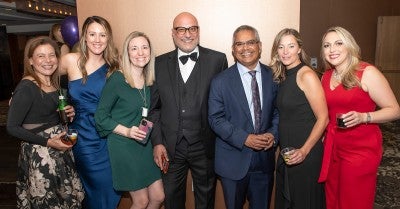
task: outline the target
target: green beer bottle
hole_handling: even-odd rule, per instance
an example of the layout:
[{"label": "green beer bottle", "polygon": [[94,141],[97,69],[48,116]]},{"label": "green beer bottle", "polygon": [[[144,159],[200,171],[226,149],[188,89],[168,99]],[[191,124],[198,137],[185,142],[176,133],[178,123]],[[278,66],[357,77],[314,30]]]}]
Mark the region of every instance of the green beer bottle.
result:
[{"label": "green beer bottle", "polygon": [[60,121],[63,126],[67,125],[68,121],[68,118],[65,112],[65,107],[67,106],[67,102],[65,98],[62,94],[59,95],[59,99],[58,108],[60,117]]}]

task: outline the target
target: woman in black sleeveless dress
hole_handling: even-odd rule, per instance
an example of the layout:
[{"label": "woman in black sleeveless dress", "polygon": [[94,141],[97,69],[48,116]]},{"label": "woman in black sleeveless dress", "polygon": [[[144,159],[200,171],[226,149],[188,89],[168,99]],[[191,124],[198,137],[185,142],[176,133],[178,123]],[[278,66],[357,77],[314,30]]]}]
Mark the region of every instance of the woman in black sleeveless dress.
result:
[{"label": "woman in black sleeveless dress", "polygon": [[302,43],[299,33],[293,29],[284,29],[276,36],[271,53],[271,64],[274,74],[274,78],[280,85],[277,98],[277,105],[279,112],[279,145],[281,150],[287,147],[293,147],[296,149],[291,152],[289,160],[285,162],[281,155],[278,159],[276,173],[276,190],[275,209],[321,209],[325,208],[325,203],[323,185],[318,183],[318,179],[321,165],[323,148],[321,138],[328,121],[328,113],[325,99],[322,87],[319,79],[316,73],[307,65],[307,56],[302,48]]}]

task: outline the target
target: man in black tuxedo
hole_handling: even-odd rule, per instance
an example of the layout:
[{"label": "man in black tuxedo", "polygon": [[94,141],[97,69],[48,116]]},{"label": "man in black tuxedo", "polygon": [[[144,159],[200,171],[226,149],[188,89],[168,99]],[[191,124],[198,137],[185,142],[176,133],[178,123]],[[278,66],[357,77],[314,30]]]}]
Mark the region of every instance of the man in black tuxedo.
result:
[{"label": "man in black tuxedo", "polygon": [[151,138],[154,148],[154,159],[157,165],[162,169],[162,156],[166,156],[170,163],[168,171],[162,176],[166,198],[165,199],[165,209],[185,209],[186,181],[189,168],[192,174],[195,197],[195,209],[214,209],[215,191],[214,155],[215,141],[215,136],[208,123],[208,104],[209,84],[214,75],[227,68],[226,54],[199,46],[199,34],[200,30],[197,19],[191,13],[183,12],[176,16],[173,22],[172,35],[176,49],[155,58],[155,82],[151,88],[151,102],[149,118],[154,124]]}]

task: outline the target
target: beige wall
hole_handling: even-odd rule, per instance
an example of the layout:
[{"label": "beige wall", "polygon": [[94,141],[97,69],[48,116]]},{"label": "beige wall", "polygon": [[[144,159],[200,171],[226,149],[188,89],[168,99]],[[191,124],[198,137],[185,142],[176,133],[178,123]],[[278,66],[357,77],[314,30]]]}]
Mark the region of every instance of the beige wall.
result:
[{"label": "beige wall", "polygon": [[94,15],[104,16],[112,26],[115,41],[120,51],[125,37],[131,32],[135,30],[142,31],[149,35],[157,56],[174,48],[171,35],[172,22],[174,17],[179,13],[183,11],[188,11],[195,15],[198,19],[201,29],[200,45],[227,53],[229,64],[233,63],[231,52],[232,33],[239,26],[243,24],[251,25],[259,30],[261,40],[263,43],[263,51],[261,61],[265,63],[269,62],[269,59],[273,38],[282,28],[287,27],[299,28],[300,8],[300,0],[281,0],[277,1],[271,0],[77,0],[78,20],[81,29],[83,21],[89,16]]},{"label": "beige wall", "polygon": [[[114,39],[120,51],[125,37],[132,31],[137,30],[145,32],[151,39],[156,55],[170,51],[174,48],[171,35],[172,22],[174,17],[179,13],[183,11],[188,11],[195,15],[198,19],[201,30],[200,45],[224,52],[227,56],[229,64],[233,64],[233,59],[231,55],[231,44],[233,31],[239,26],[243,24],[247,24],[256,28],[259,32],[260,37],[263,44],[261,61],[266,64],[268,63],[273,39],[278,32],[285,27],[289,27],[299,29],[300,19],[300,0],[189,0],[77,0],[78,20],[80,27],[88,16],[97,15],[105,17],[110,23],[112,27],[114,35]],[[225,208],[224,205],[221,186],[218,181],[215,207],[221,209]],[[190,176],[189,178],[187,193],[188,197],[186,203],[188,208],[194,208],[193,197],[193,192],[190,191]],[[119,209],[129,208],[130,202],[129,198],[122,198]]]}]

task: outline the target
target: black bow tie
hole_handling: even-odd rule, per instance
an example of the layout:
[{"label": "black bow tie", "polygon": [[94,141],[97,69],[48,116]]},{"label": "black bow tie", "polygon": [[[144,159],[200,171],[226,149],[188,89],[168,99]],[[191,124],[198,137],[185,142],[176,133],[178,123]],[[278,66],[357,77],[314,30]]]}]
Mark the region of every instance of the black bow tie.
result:
[{"label": "black bow tie", "polygon": [[197,52],[194,52],[189,55],[184,55],[179,57],[179,58],[182,63],[182,64],[186,64],[189,58],[193,61],[196,62],[197,60]]}]

